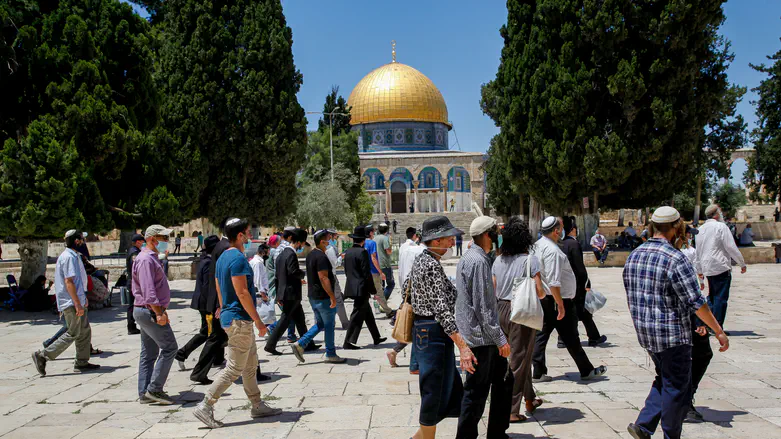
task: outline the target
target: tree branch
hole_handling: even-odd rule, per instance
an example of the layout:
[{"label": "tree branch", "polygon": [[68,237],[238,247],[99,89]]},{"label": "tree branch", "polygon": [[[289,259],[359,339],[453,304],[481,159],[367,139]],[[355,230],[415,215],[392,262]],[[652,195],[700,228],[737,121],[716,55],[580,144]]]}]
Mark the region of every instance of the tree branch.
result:
[{"label": "tree branch", "polygon": [[109,210],[120,213],[128,215],[136,218],[140,218],[144,216],[140,213],[131,213],[117,207],[112,206],[108,206]]}]

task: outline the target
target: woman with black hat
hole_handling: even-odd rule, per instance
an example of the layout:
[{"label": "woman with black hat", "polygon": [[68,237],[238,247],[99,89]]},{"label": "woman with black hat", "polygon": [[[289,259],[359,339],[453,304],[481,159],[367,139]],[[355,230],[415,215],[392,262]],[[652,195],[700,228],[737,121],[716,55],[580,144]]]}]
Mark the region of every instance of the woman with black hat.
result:
[{"label": "woman with black hat", "polygon": [[437,216],[423,222],[422,241],[427,247],[415,260],[410,274],[403,287],[404,292],[409,284],[414,315],[413,340],[416,358],[419,364],[419,383],[421,402],[419,418],[420,428],[414,435],[414,439],[429,439],[435,437],[437,424],[446,417],[459,417],[463,390],[463,385],[455,364],[454,344],[459,348],[461,369],[474,374],[477,363],[473,354],[459,333],[455,320],[456,288],[445,273],[439,260],[451,256],[456,236],[464,234],[461,230],[454,227],[446,216]]}]

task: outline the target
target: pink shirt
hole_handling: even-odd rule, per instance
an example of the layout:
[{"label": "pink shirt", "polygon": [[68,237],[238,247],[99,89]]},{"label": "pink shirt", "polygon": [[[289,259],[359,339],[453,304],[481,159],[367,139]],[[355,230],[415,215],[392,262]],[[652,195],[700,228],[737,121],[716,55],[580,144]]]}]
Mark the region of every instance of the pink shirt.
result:
[{"label": "pink shirt", "polygon": [[170,302],[170,289],[161,262],[158,258],[156,253],[145,247],[141,251],[134,261],[132,271],[132,290],[134,297],[134,306],[140,306],[155,305],[167,308]]}]

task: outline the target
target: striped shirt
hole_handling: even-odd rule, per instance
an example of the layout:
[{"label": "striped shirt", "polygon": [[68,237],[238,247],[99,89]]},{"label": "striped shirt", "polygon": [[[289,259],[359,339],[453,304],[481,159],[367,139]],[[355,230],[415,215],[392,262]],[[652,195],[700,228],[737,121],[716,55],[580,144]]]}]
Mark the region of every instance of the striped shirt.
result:
[{"label": "striped shirt", "polygon": [[705,298],[701,295],[696,274],[688,258],[664,239],[652,238],[632,252],[625,263],[623,278],[630,312],[637,334],[639,344],[648,351],[658,353],[670,348],[682,345],[691,345],[692,323],[692,316],[705,302]]},{"label": "striped shirt", "polygon": [[456,305],[456,321],[459,332],[469,347],[474,347],[491,345],[502,346],[508,342],[498,322],[497,301],[494,292],[491,270],[491,261],[483,249],[477,245],[472,245],[463,255],[457,266],[456,283],[457,294]]}]

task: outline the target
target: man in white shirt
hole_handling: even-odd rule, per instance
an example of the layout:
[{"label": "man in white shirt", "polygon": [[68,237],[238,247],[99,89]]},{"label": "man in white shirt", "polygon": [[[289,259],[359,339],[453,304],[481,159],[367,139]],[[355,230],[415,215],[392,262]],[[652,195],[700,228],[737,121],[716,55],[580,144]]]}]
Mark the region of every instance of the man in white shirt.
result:
[{"label": "man in white shirt", "polygon": [[707,220],[700,228],[696,241],[697,257],[699,262],[698,273],[701,279],[704,275],[708,279],[709,293],[707,302],[719,324],[723,327],[726,314],[732,276],[731,271],[731,263],[733,259],[741,268],[741,273],[746,273],[746,265],[743,257],[738,248],[728,227],[724,222],[724,217],[719,205],[713,204],[706,208],[705,213]]},{"label": "man in white shirt", "polygon": [[577,283],[574,273],[566,255],[558,246],[558,242],[563,235],[563,225],[560,218],[546,217],[541,226],[542,237],[536,242],[533,253],[540,261],[543,280],[547,295],[541,302],[544,314],[543,328],[537,333],[532,361],[533,365],[533,382],[544,382],[552,380],[547,374],[545,350],[552,331],[556,329],[579,370],[581,379],[587,380],[606,374],[606,366],[593,367],[581,345],[577,330],[577,314],[574,301]]},{"label": "man in white shirt", "polygon": [[339,253],[337,248],[338,244],[338,232],[335,230],[328,230],[330,236],[328,237],[329,243],[325,253],[331,264],[335,282],[334,281],[333,290],[337,304],[337,313],[343,330],[346,330],[349,324],[349,316],[347,315],[343,300],[343,294],[336,273],[336,268],[342,265],[343,255]]},{"label": "man in white shirt", "polygon": [[269,288],[268,277],[265,267],[265,262],[263,258],[264,246],[258,246],[258,251],[249,262],[253,272],[253,280],[256,292],[258,293],[263,297],[264,301],[268,301],[267,293]]}]

